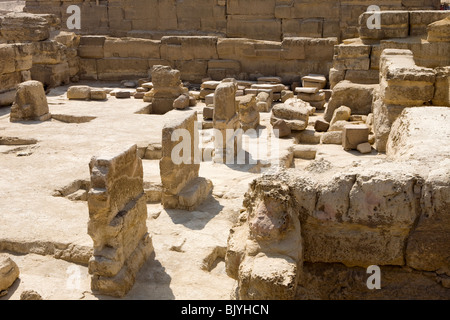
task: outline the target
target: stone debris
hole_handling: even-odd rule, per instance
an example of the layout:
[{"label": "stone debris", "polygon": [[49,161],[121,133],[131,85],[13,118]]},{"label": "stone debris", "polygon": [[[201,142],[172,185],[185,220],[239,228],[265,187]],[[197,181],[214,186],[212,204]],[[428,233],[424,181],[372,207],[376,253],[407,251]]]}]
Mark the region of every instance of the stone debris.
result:
[{"label": "stone debris", "polygon": [[33,290],[25,290],[21,293],[20,298],[20,300],[43,300],[42,296],[37,292]]},{"label": "stone debris", "polygon": [[280,138],[288,136],[291,134],[291,129],[288,125],[285,120],[281,119],[276,121],[272,124],[272,125],[275,135],[278,138]]},{"label": "stone debris", "polygon": [[5,254],[1,253],[3,254],[0,254],[0,292],[5,291],[12,285],[19,276],[19,269],[17,265],[10,257]]},{"label": "stone debris", "polygon": [[324,89],[326,85],[327,81],[326,77],[324,75],[314,74],[309,74],[309,75],[302,77],[302,83],[303,87],[314,87],[320,89]]},{"label": "stone debris", "polygon": [[320,132],[324,132],[328,131],[329,127],[330,127],[330,123],[326,122],[324,119],[320,118],[316,120],[314,126],[315,131]]},{"label": "stone debris", "polygon": [[21,83],[18,87],[14,102],[11,108],[10,119],[11,122],[22,121],[31,121],[35,120],[40,121],[50,120],[51,116],[42,82],[32,80]]},{"label": "stone debris", "polygon": [[372,149],[370,143],[366,142],[364,143],[358,144],[356,149],[362,154],[364,154],[371,153]]},{"label": "stone debris", "polygon": [[260,112],[269,112],[271,107],[272,101],[272,99],[270,99],[270,95],[266,92],[259,92],[256,97],[257,105],[257,110]]}]

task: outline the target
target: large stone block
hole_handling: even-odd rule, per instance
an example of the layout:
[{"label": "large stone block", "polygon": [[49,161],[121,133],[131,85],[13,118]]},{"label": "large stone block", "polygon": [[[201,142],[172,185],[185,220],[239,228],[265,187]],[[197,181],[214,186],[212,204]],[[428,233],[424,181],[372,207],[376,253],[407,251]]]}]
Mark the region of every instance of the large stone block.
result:
[{"label": "large stone block", "polygon": [[0,23],[1,29],[0,33],[2,40],[19,42],[26,41],[40,41],[48,39],[50,35],[50,26],[46,18],[40,15],[22,12],[12,12],[0,17]]},{"label": "large stone block", "polygon": [[166,36],[161,38],[161,58],[168,60],[175,60],[214,59],[218,58],[216,46],[217,46],[217,37],[207,36]]},{"label": "large stone block", "polygon": [[62,62],[62,63],[51,65],[53,64],[48,64],[42,65],[38,64],[34,64],[30,71],[31,71],[31,75],[32,79],[37,80],[43,83],[45,87],[55,87],[66,84],[70,83],[70,72],[69,67],[67,62]]},{"label": "large stone block", "polygon": [[368,142],[369,130],[368,126],[364,125],[348,125],[344,127],[342,135],[342,145],[345,150],[349,150],[356,149],[359,144],[363,143]]},{"label": "large stone block", "polygon": [[223,82],[217,86],[214,95],[214,107],[215,105],[214,114],[214,121],[227,121],[233,118],[236,114],[236,103],[235,99],[237,87],[234,82]]},{"label": "large stone block", "polygon": [[147,59],[131,58],[108,58],[104,59],[99,59],[97,62],[97,71],[99,80],[121,80],[129,78],[132,79],[149,76],[148,75],[149,64]]},{"label": "large stone block", "polygon": [[236,37],[237,38],[246,38],[268,40],[277,41],[281,41],[282,36],[281,21],[277,19],[275,19],[265,16],[257,17],[259,16],[246,16],[234,15],[232,16],[228,16],[227,25],[227,37],[230,38]]},{"label": "large stone block", "polygon": [[128,38],[107,38],[104,43],[103,49],[105,58],[130,58],[153,59],[160,59],[160,41],[144,39]]},{"label": "large stone block", "polygon": [[427,34],[427,26],[430,24],[443,19],[447,17],[450,14],[444,10],[414,10],[409,12],[410,20],[410,35],[413,36],[422,35],[422,36]]},{"label": "large stone block", "polygon": [[374,13],[370,12],[366,12],[362,14],[359,18],[359,25],[358,29],[359,33],[361,39],[374,39],[403,38],[408,37],[409,33],[409,12],[405,11],[397,11],[394,10],[390,11],[381,11],[378,13],[380,17],[381,23],[380,28],[376,28],[370,29],[368,27],[367,21]]},{"label": "large stone block", "polygon": [[49,110],[44,88],[41,82],[32,80],[21,83],[18,87],[16,94],[15,100],[11,108],[10,118],[10,122],[26,120],[30,121],[35,120],[44,121],[50,119],[51,115],[49,114]]},{"label": "large stone block", "polygon": [[447,18],[434,22],[427,26],[428,35],[427,40],[431,42],[449,42],[450,40],[449,32],[450,30],[450,16],[445,17]]},{"label": "large stone block", "polygon": [[321,38],[323,34],[323,19],[319,18],[311,18],[309,19],[289,19],[283,20],[282,27],[283,38],[286,37],[306,37]]},{"label": "large stone block", "polygon": [[347,81],[342,81],[333,87],[333,91],[324,115],[324,119],[327,121],[331,121],[334,110],[344,105],[350,108],[353,114],[367,114],[371,113],[374,95],[377,85],[369,85],[357,84]]}]

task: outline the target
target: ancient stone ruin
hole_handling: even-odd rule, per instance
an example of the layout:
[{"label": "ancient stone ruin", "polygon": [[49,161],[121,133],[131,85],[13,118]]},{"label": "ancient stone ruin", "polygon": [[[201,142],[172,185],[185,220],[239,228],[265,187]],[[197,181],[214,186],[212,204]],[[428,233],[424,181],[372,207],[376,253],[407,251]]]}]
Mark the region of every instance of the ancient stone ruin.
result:
[{"label": "ancient stone ruin", "polygon": [[330,1],[290,0],[106,0],[96,1],[48,0],[0,1],[0,300],[174,300],[349,300],[450,299],[450,13],[447,2],[438,0]]}]

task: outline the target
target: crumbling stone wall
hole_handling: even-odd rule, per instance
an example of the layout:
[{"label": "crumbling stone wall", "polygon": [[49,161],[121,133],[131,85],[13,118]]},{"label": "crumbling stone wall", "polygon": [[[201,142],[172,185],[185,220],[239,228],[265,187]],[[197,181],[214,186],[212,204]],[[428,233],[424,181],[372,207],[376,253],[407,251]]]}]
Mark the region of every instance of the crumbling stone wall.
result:
[{"label": "crumbling stone wall", "polygon": [[153,39],[160,39],[163,35],[173,34],[198,35],[198,34],[280,41],[285,37],[328,37],[351,38],[357,36],[358,16],[365,11],[369,5],[378,4],[382,10],[427,9],[439,9],[440,0],[394,0],[372,1],[344,0],[191,0],[178,1],[172,0],[103,0],[97,1],[27,0],[25,10],[34,13],[54,13],[65,22],[70,15],[67,11],[67,7],[74,4],[80,6],[82,18],[81,32],[85,34],[104,34],[119,36],[147,37]]}]

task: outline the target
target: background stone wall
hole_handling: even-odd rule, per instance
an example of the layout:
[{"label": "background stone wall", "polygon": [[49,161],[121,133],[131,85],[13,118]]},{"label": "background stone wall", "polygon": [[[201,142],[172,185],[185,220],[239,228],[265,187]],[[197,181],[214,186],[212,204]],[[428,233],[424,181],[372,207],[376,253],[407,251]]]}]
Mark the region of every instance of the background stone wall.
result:
[{"label": "background stone wall", "polygon": [[337,37],[341,39],[357,37],[358,17],[371,5],[376,4],[383,10],[412,10],[439,9],[440,0],[294,0],[108,0],[27,0],[24,11],[35,13],[52,13],[60,17],[64,27],[69,16],[66,12],[68,6],[75,4],[81,7],[81,34],[99,34],[117,36],[128,36],[153,39],[158,39],[166,35],[213,35],[233,38],[238,37],[265,40],[280,41],[285,37]]}]

